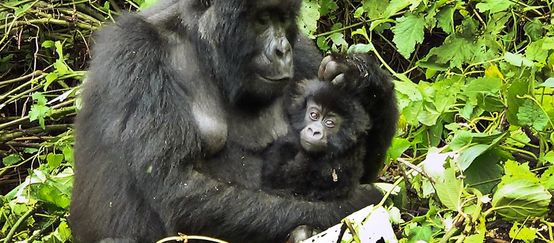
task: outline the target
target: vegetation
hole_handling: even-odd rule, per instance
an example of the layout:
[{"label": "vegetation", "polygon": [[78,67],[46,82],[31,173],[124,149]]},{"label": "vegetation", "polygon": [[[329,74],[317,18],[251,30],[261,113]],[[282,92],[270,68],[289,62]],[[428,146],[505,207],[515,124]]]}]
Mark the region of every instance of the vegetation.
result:
[{"label": "vegetation", "polygon": [[[554,242],[554,212],[552,200],[554,189],[554,7],[551,0],[479,0],[473,1],[451,0],[304,0],[300,21],[301,28],[313,38],[322,51],[357,52],[371,52],[394,77],[401,114],[398,131],[381,177],[383,187],[393,191],[388,203],[397,236],[402,242],[429,241],[482,242],[486,240],[506,240]],[[78,91],[86,70],[92,32],[123,12],[152,4],[151,0],[73,0],[9,0],[0,2],[0,152],[0,186],[2,206],[0,210],[0,240],[7,242],[19,240],[55,242],[70,242],[71,234],[66,221],[72,188],[73,140],[72,120],[79,107]]]}]

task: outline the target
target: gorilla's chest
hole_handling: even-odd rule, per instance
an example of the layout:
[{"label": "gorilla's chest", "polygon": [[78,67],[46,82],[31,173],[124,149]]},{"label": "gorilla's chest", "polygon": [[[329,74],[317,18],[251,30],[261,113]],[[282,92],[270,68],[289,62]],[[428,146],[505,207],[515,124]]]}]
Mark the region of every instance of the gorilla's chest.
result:
[{"label": "gorilla's chest", "polygon": [[287,122],[282,110],[282,104],[279,100],[267,109],[257,114],[242,114],[239,112],[228,111],[227,127],[228,135],[224,147],[219,151],[197,165],[197,169],[202,172],[209,175],[218,180],[226,183],[239,185],[256,190],[261,188],[261,171],[264,162],[261,155],[270,144],[278,138],[285,135],[288,129]]}]

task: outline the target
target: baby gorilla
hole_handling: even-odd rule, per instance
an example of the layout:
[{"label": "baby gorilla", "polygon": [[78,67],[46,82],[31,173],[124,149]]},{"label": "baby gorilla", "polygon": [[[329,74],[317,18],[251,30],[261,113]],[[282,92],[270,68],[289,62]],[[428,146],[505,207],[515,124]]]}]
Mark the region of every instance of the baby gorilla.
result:
[{"label": "baby gorilla", "polygon": [[371,127],[371,119],[360,103],[344,90],[338,88],[329,82],[317,80],[305,80],[293,86],[284,100],[288,115],[292,124],[287,135],[277,140],[269,147],[264,155],[266,161],[263,168],[262,186],[264,190],[283,195],[294,195],[310,200],[331,200],[347,196],[351,191],[357,187],[363,174],[363,161],[366,155],[365,135]]}]

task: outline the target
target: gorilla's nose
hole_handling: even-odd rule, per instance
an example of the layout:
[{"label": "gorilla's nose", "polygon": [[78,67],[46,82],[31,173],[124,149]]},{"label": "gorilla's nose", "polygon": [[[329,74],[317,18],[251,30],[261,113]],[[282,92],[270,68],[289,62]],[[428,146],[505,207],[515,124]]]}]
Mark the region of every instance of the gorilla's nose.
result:
[{"label": "gorilla's nose", "polygon": [[292,68],[292,47],[288,40],[285,36],[277,38],[271,43],[270,53],[269,54],[269,58],[273,65],[277,65],[279,69],[281,69],[285,72],[289,72]]},{"label": "gorilla's nose", "polygon": [[309,127],[308,130],[309,133],[313,139],[320,140],[323,136],[322,132],[318,129],[315,129],[311,127]]}]

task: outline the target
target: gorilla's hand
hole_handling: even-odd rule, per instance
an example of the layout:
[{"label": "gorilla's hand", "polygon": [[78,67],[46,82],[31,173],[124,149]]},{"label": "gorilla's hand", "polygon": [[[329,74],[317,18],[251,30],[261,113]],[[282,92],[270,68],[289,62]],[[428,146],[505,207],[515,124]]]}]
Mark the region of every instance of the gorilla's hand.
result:
[{"label": "gorilla's hand", "polygon": [[[329,81],[338,87],[350,91],[358,91],[358,92],[369,89],[374,91],[381,90],[389,90],[392,86],[390,82],[390,79],[381,77],[383,73],[370,58],[368,54],[355,54],[346,56],[334,54],[324,57],[319,67],[318,76],[320,80]],[[373,77],[376,75],[380,77]]]}]

